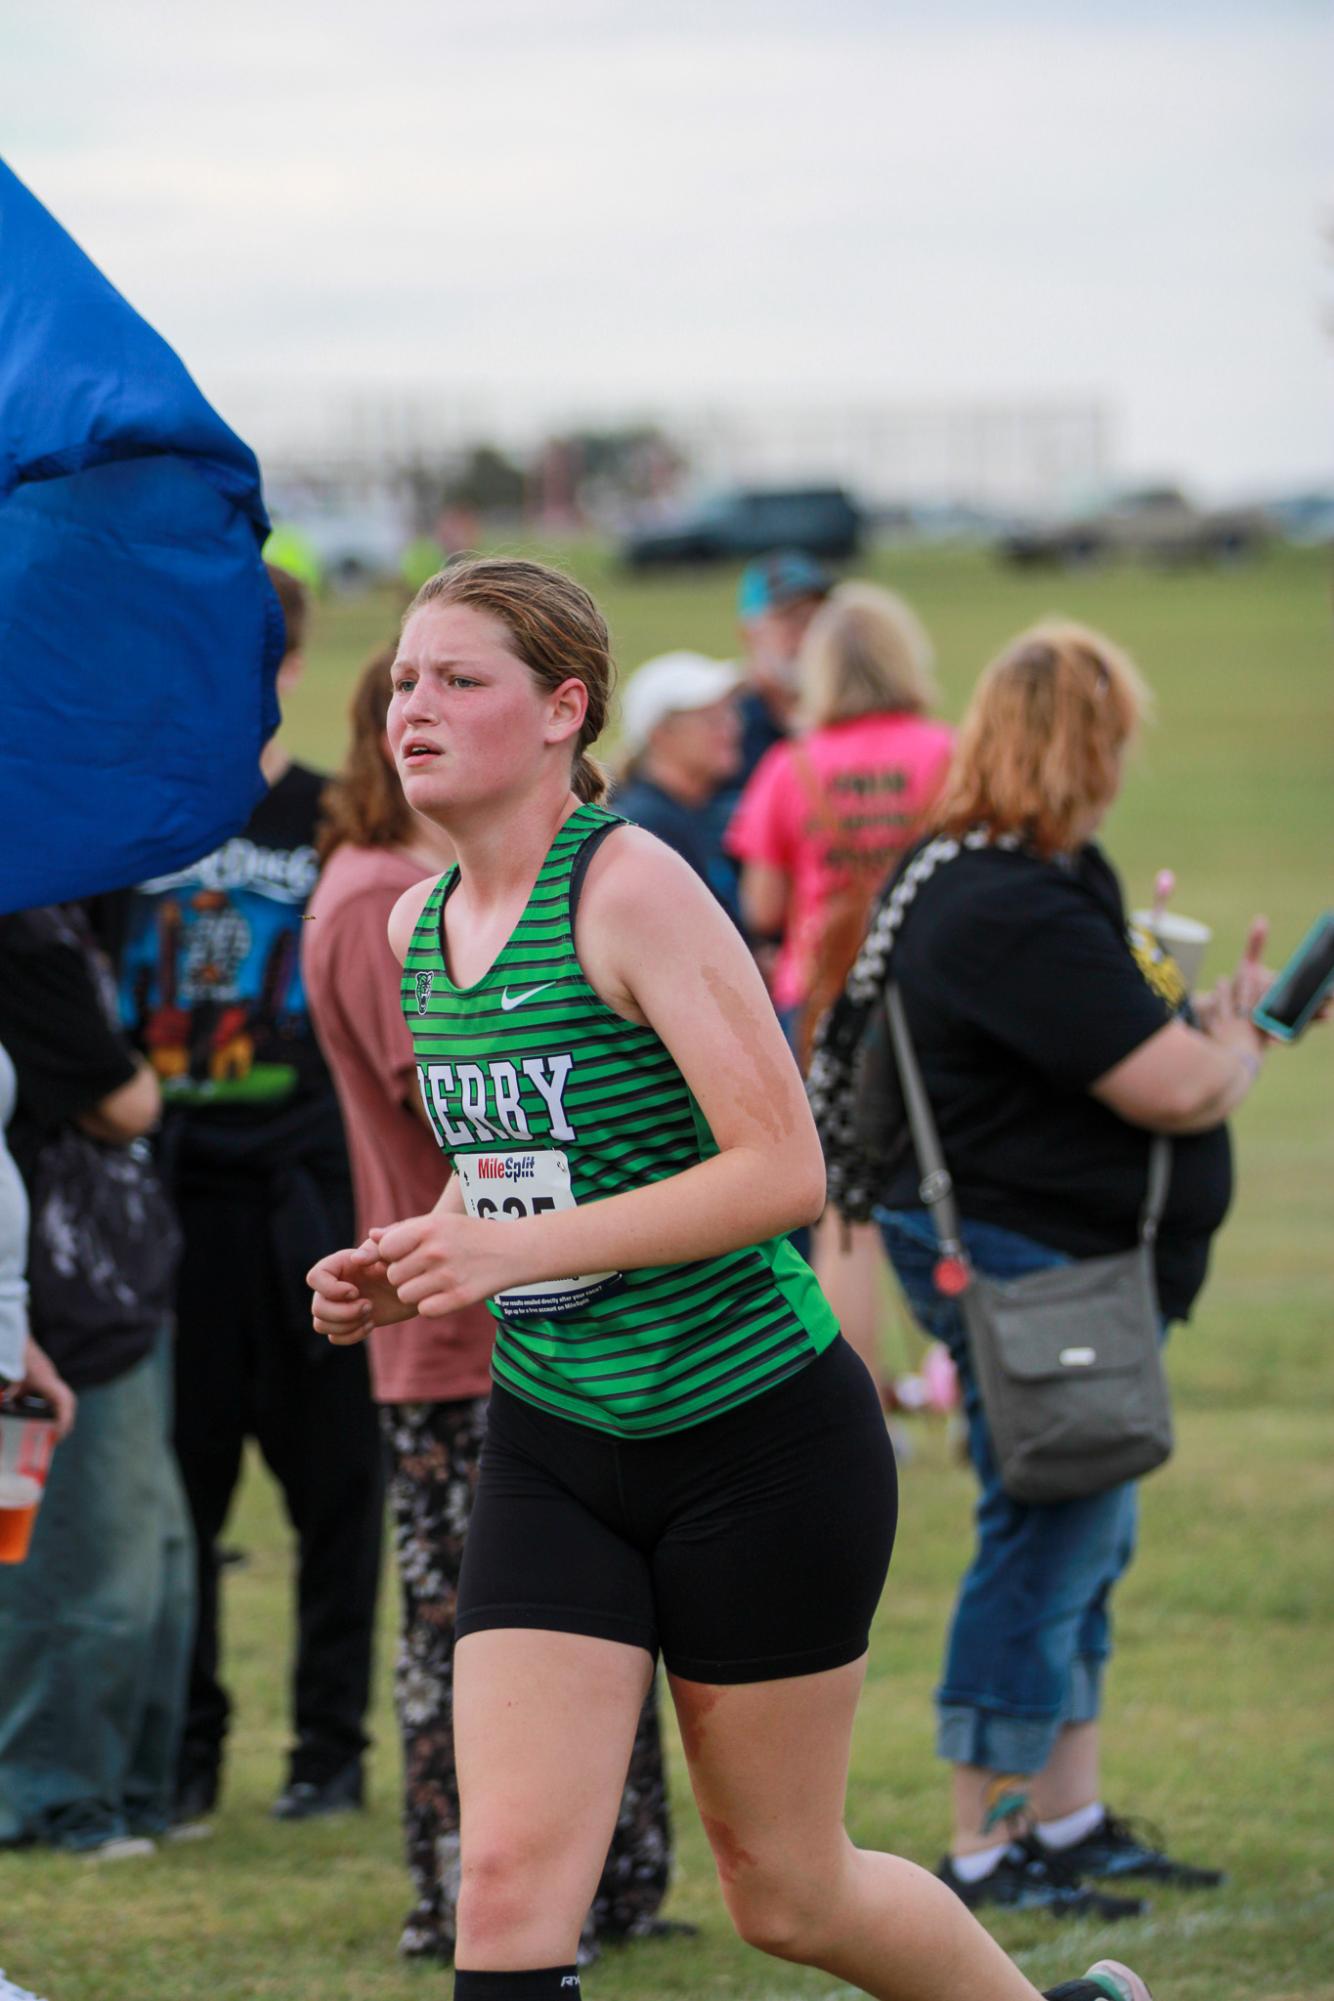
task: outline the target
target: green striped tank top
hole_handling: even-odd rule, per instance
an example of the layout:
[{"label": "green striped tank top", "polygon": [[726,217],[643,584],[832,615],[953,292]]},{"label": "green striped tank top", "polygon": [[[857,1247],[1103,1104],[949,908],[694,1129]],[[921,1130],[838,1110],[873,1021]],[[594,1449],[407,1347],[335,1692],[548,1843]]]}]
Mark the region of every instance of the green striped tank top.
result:
[{"label": "green striped tank top", "polygon": [[[442,911],[458,877],[453,868],[436,885],[415,928],[402,979],[403,1008],[413,1037],[419,1083],[431,1125],[458,1173],[469,1213],[499,1221],[596,1201],[676,1174],[718,1151],[700,1107],[658,1034],[617,1016],[589,985],[576,955],[572,924],[583,862],[618,816],[585,804],[559,829],[516,929],[487,973],[473,986],[459,989],[449,977],[442,947]],[[694,1263],[595,1273],[513,1289],[488,1302],[498,1322],[492,1373],[515,1395],[574,1421],[626,1438],[664,1434],[702,1422],[765,1391],[797,1372],[837,1336],[836,1322],[807,1264],[782,1237]]]}]

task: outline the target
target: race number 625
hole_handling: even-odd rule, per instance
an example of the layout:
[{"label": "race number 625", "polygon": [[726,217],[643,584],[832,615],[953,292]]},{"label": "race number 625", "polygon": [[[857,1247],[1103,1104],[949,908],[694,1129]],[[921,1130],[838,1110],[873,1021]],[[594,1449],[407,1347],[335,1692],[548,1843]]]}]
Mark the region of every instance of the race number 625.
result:
[{"label": "race number 625", "polygon": [[499,1203],[489,1197],[484,1196],[476,1198],[475,1211],[478,1219],[495,1218],[507,1218],[520,1219],[554,1210],[557,1206],[554,1198],[544,1195],[535,1195],[527,1201],[517,1193],[504,1197]]}]

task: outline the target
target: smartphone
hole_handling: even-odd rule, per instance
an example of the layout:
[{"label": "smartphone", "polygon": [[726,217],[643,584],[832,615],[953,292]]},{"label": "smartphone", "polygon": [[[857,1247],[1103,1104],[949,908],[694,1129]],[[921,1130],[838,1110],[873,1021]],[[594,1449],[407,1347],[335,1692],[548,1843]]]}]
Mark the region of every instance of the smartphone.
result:
[{"label": "smartphone", "polygon": [[1316,922],[1251,1015],[1254,1023],[1266,1033],[1287,1041],[1296,1040],[1334,987],[1334,911],[1327,911]]}]

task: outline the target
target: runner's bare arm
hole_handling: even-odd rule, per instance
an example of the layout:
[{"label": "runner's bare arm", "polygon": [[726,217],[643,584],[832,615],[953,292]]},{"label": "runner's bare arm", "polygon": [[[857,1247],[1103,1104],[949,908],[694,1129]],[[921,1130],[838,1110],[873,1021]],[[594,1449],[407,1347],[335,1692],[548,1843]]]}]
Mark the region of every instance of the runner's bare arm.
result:
[{"label": "runner's bare arm", "polygon": [[426,903],[438,880],[438,876],[427,878],[404,891],[396,901],[388,921],[388,935],[391,948],[400,965],[405,963],[413,935]]}]

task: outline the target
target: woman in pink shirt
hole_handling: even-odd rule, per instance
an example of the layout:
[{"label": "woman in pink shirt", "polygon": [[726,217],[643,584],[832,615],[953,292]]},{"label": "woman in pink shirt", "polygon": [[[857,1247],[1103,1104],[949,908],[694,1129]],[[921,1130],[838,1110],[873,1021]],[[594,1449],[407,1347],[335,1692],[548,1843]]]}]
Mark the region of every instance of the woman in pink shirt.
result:
[{"label": "woman in pink shirt", "polygon": [[[323,866],[303,933],[303,975],[316,1031],[339,1093],[350,1156],[359,1231],[434,1207],[446,1172],[421,1102],[410,1035],[400,1007],[401,969],[387,942],[388,914],[404,890],[451,865],[454,851],[440,830],[407,807],[387,746],[385,727],[396,648],[390,645],[366,663],[349,710],[353,737],[342,770],[326,790],[319,850]],[[405,1766],[404,1841],[415,1897],[398,1946],[406,1958],[453,1957],[458,1881],[459,1809],[452,1729],[454,1614],[459,1574],[485,1430],[494,1321],[482,1304],[439,1318],[418,1317],[371,1333],[370,1373],[390,1461],[389,1497],[403,1602],[395,1692]],[[651,1691],[641,1719],[612,1848],[584,1935],[589,1958],[592,1938],[646,1936],[665,1928],[655,1915],[667,1888],[671,1849],[655,1694]]]},{"label": "woman in pink shirt", "polygon": [[[859,945],[874,894],[913,839],[944,778],[952,750],[952,731],[928,714],[936,701],[930,640],[917,617],[897,595],[869,583],[849,582],[836,586],[809,626],[799,658],[802,734],[769,749],[744,790],[725,843],[742,864],[741,901],[748,928],[757,936],[781,935],[771,983],[774,1001],[803,1066],[817,1018],[839,991]],[[815,1260],[822,1284],[848,1337],[878,1381],[880,1373],[875,1337],[880,1249],[874,1226],[853,1226],[850,1243],[826,1221],[819,1228]]]}]

